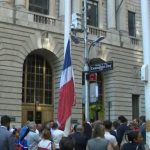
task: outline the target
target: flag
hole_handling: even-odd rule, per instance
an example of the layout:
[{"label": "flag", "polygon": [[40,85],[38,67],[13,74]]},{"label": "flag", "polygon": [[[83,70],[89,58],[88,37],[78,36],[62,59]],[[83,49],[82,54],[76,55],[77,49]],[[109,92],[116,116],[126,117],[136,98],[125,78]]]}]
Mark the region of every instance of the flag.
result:
[{"label": "flag", "polygon": [[58,108],[58,122],[60,126],[60,129],[64,129],[66,125],[67,121],[71,116],[72,112],[72,107],[75,102],[75,93],[74,84],[73,71],[71,61],[71,55],[70,44],[70,40],[68,40],[67,46],[66,48],[63,68],[61,76],[60,85]]}]

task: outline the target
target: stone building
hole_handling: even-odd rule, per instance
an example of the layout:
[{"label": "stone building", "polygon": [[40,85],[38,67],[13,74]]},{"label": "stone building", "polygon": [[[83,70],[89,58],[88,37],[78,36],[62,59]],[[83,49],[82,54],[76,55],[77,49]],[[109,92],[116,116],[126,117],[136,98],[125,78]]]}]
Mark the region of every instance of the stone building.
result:
[{"label": "stone building", "polygon": [[[28,120],[35,120],[40,123],[57,118],[57,110],[59,87],[60,75],[63,63],[64,23],[64,0],[0,0],[0,115],[9,115],[12,119],[12,123],[18,126]],[[90,59],[90,64],[100,63],[106,61],[113,61],[113,70],[97,73],[98,95],[98,100],[95,104],[90,104],[91,116],[94,119],[108,119],[115,120],[118,115],[126,115],[129,120],[140,115],[144,114],[144,87],[143,83],[140,79],[140,70],[143,60],[141,24],[141,15],[140,0],[87,0],[87,5],[88,15],[87,20],[89,32],[88,37],[89,43],[100,36],[104,36],[106,38],[95,46],[91,48],[89,55]],[[83,33],[73,33],[73,37],[79,40],[79,43],[72,41],[72,61],[74,69],[75,78],[76,98],[77,96],[76,104],[73,108],[72,122],[81,122],[84,117],[84,106],[82,103],[83,96],[82,83],[82,74],[84,63],[84,38]],[[72,0],[72,13],[83,13],[83,0]]]}]

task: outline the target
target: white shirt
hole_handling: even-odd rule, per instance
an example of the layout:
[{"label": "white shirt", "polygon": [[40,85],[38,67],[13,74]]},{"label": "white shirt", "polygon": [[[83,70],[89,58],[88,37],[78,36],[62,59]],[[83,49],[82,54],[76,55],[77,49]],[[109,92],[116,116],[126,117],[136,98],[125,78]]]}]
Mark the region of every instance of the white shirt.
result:
[{"label": "white shirt", "polygon": [[43,148],[48,148],[46,149],[51,150],[52,144],[51,146],[51,141],[47,139],[43,139],[39,142],[38,147]]},{"label": "white shirt", "polygon": [[55,148],[58,149],[59,149],[59,143],[63,136],[64,136],[64,132],[62,130],[56,129],[57,130],[53,130],[52,134],[52,138],[55,145]]},{"label": "white shirt", "polygon": [[30,131],[25,138],[26,138],[28,145],[28,150],[37,150],[38,144],[41,139],[40,137],[36,132]]},{"label": "white shirt", "polygon": [[104,138],[108,140],[110,143],[111,144],[114,146],[117,146],[118,143],[117,142],[116,137],[110,134],[109,132],[105,131]]}]

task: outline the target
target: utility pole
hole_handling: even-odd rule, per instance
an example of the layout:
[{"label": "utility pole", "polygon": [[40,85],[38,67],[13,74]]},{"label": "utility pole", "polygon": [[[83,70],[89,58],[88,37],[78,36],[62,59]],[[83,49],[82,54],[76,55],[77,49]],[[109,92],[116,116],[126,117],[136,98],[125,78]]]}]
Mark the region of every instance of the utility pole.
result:
[{"label": "utility pole", "polygon": [[148,67],[144,67],[143,71],[141,68],[141,74],[145,74],[143,76],[143,81],[145,81],[145,104],[146,120],[146,142],[150,147],[150,115],[149,111],[150,105],[150,13],[149,13],[150,11],[149,6],[150,8],[149,1],[150,0],[141,0],[142,19],[143,38],[143,49],[144,61],[144,65],[142,66],[146,66]]},{"label": "utility pole", "polygon": [[87,77],[89,73],[89,63],[88,65],[89,57],[88,44],[88,40],[87,25],[87,0],[84,0],[84,78],[85,82],[84,91],[85,95],[84,93],[85,97],[85,121],[87,121],[88,123],[89,119],[89,82],[87,78]]}]

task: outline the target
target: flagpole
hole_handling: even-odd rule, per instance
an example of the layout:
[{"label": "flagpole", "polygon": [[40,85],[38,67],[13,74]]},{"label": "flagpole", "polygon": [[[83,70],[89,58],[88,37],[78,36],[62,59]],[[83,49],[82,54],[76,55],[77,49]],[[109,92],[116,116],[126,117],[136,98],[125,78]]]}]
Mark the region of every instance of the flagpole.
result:
[{"label": "flagpole", "polygon": [[[71,0],[65,0],[65,16],[64,21],[65,19],[64,24],[64,58],[65,56],[65,55],[67,47],[68,41],[70,40],[70,36],[71,22]],[[65,136],[68,136],[70,132],[71,124],[71,115],[67,120],[65,126],[64,132]]]},{"label": "flagpole", "polygon": [[144,65],[147,65],[148,67],[146,71],[145,69],[145,73],[147,70],[148,79],[146,83],[145,81],[145,104],[146,120],[146,142],[150,147],[150,115],[149,111],[150,105],[150,13],[149,13],[150,11],[149,6],[150,8],[149,1],[150,0],[141,0],[141,4],[142,18],[142,22],[143,38],[143,49],[144,61]]},{"label": "flagpole", "polygon": [[88,62],[89,64],[88,60],[89,61],[88,44],[87,42],[88,38],[87,29],[87,0],[84,0],[84,78],[85,82],[84,91],[85,95],[84,93],[85,97],[85,121],[87,121],[88,123],[89,119],[89,82],[87,78],[87,77],[89,73],[89,67]]},{"label": "flagpole", "polygon": [[65,7],[64,22],[64,57],[65,55],[66,49],[68,41],[70,38],[71,23],[71,0],[65,0]]}]

